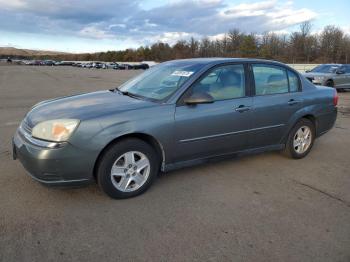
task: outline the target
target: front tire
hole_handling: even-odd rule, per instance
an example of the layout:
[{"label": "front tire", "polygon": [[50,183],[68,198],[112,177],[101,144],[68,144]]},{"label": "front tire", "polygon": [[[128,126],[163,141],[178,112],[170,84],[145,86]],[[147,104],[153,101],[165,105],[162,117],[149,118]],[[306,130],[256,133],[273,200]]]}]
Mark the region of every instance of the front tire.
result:
[{"label": "front tire", "polygon": [[331,80],[327,80],[326,82],[326,86],[334,88],[334,82]]},{"label": "front tire", "polygon": [[312,121],[304,118],[297,122],[290,132],[286,145],[285,152],[288,156],[295,159],[299,159],[303,158],[310,152],[314,142],[315,138],[315,127]]},{"label": "front tire", "polygon": [[139,139],[132,138],[128,138],[112,145],[104,152],[98,164],[97,173],[97,181],[102,190],[110,197],[116,199],[130,198],[144,193],[151,185],[159,172],[159,161],[155,150],[147,143]]}]

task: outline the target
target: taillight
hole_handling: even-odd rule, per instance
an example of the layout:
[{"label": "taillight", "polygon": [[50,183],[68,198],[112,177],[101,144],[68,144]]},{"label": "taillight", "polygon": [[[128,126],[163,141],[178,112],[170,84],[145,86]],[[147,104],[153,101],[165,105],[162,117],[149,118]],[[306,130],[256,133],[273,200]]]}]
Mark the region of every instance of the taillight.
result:
[{"label": "taillight", "polygon": [[335,88],[334,91],[333,102],[334,106],[337,106],[339,97],[338,98],[338,94]]}]

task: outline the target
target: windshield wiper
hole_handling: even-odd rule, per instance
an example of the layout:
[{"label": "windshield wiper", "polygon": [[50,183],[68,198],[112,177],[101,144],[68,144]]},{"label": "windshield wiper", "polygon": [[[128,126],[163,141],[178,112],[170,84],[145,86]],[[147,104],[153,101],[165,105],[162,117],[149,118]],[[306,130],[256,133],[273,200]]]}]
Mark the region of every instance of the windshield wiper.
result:
[{"label": "windshield wiper", "polygon": [[142,99],[143,97],[139,95],[132,93],[131,93],[127,91],[123,91],[118,88],[115,89],[115,90],[123,95],[124,95],[134,98],[138,99]]}]

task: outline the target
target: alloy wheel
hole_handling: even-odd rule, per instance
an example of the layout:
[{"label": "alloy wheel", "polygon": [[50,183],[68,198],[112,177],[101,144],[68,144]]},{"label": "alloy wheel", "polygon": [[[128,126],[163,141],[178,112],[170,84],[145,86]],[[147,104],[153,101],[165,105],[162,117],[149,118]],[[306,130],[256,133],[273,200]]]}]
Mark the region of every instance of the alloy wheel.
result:
[{"label": "alloy wheel", "polygon": [[312,142],[312,133],[311,129],[307,126],[303,126],[301,127],[300,127],[296,133],[295,133],[293,141],[293,147],[294,149],[298,154],[302,154],[306,152],[309,148]]},{"label": "alloy wheel", "polygon": [[111,170],[111,180],[114,187],[118,190],[125,192],[130,192],[135,191],[141,187],[147,180],[149,176],[150,172],[150,162],[146,155],[140,152],[136,151],[129,151],[120,156],[114,163]]}]

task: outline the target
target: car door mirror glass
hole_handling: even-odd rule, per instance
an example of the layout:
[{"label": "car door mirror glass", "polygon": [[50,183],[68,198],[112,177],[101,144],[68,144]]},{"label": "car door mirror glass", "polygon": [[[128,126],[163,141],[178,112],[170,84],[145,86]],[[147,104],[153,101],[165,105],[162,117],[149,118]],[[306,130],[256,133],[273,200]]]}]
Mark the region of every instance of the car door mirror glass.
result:
[{"label": "car door mirror glass", "polygon": [[213,103],[214,102],[214,98],[210,95],[208,93],[202,92],[197,92],[188,97],[184,99],[184,103],[188,105],[203,104],[209,103]]}]

